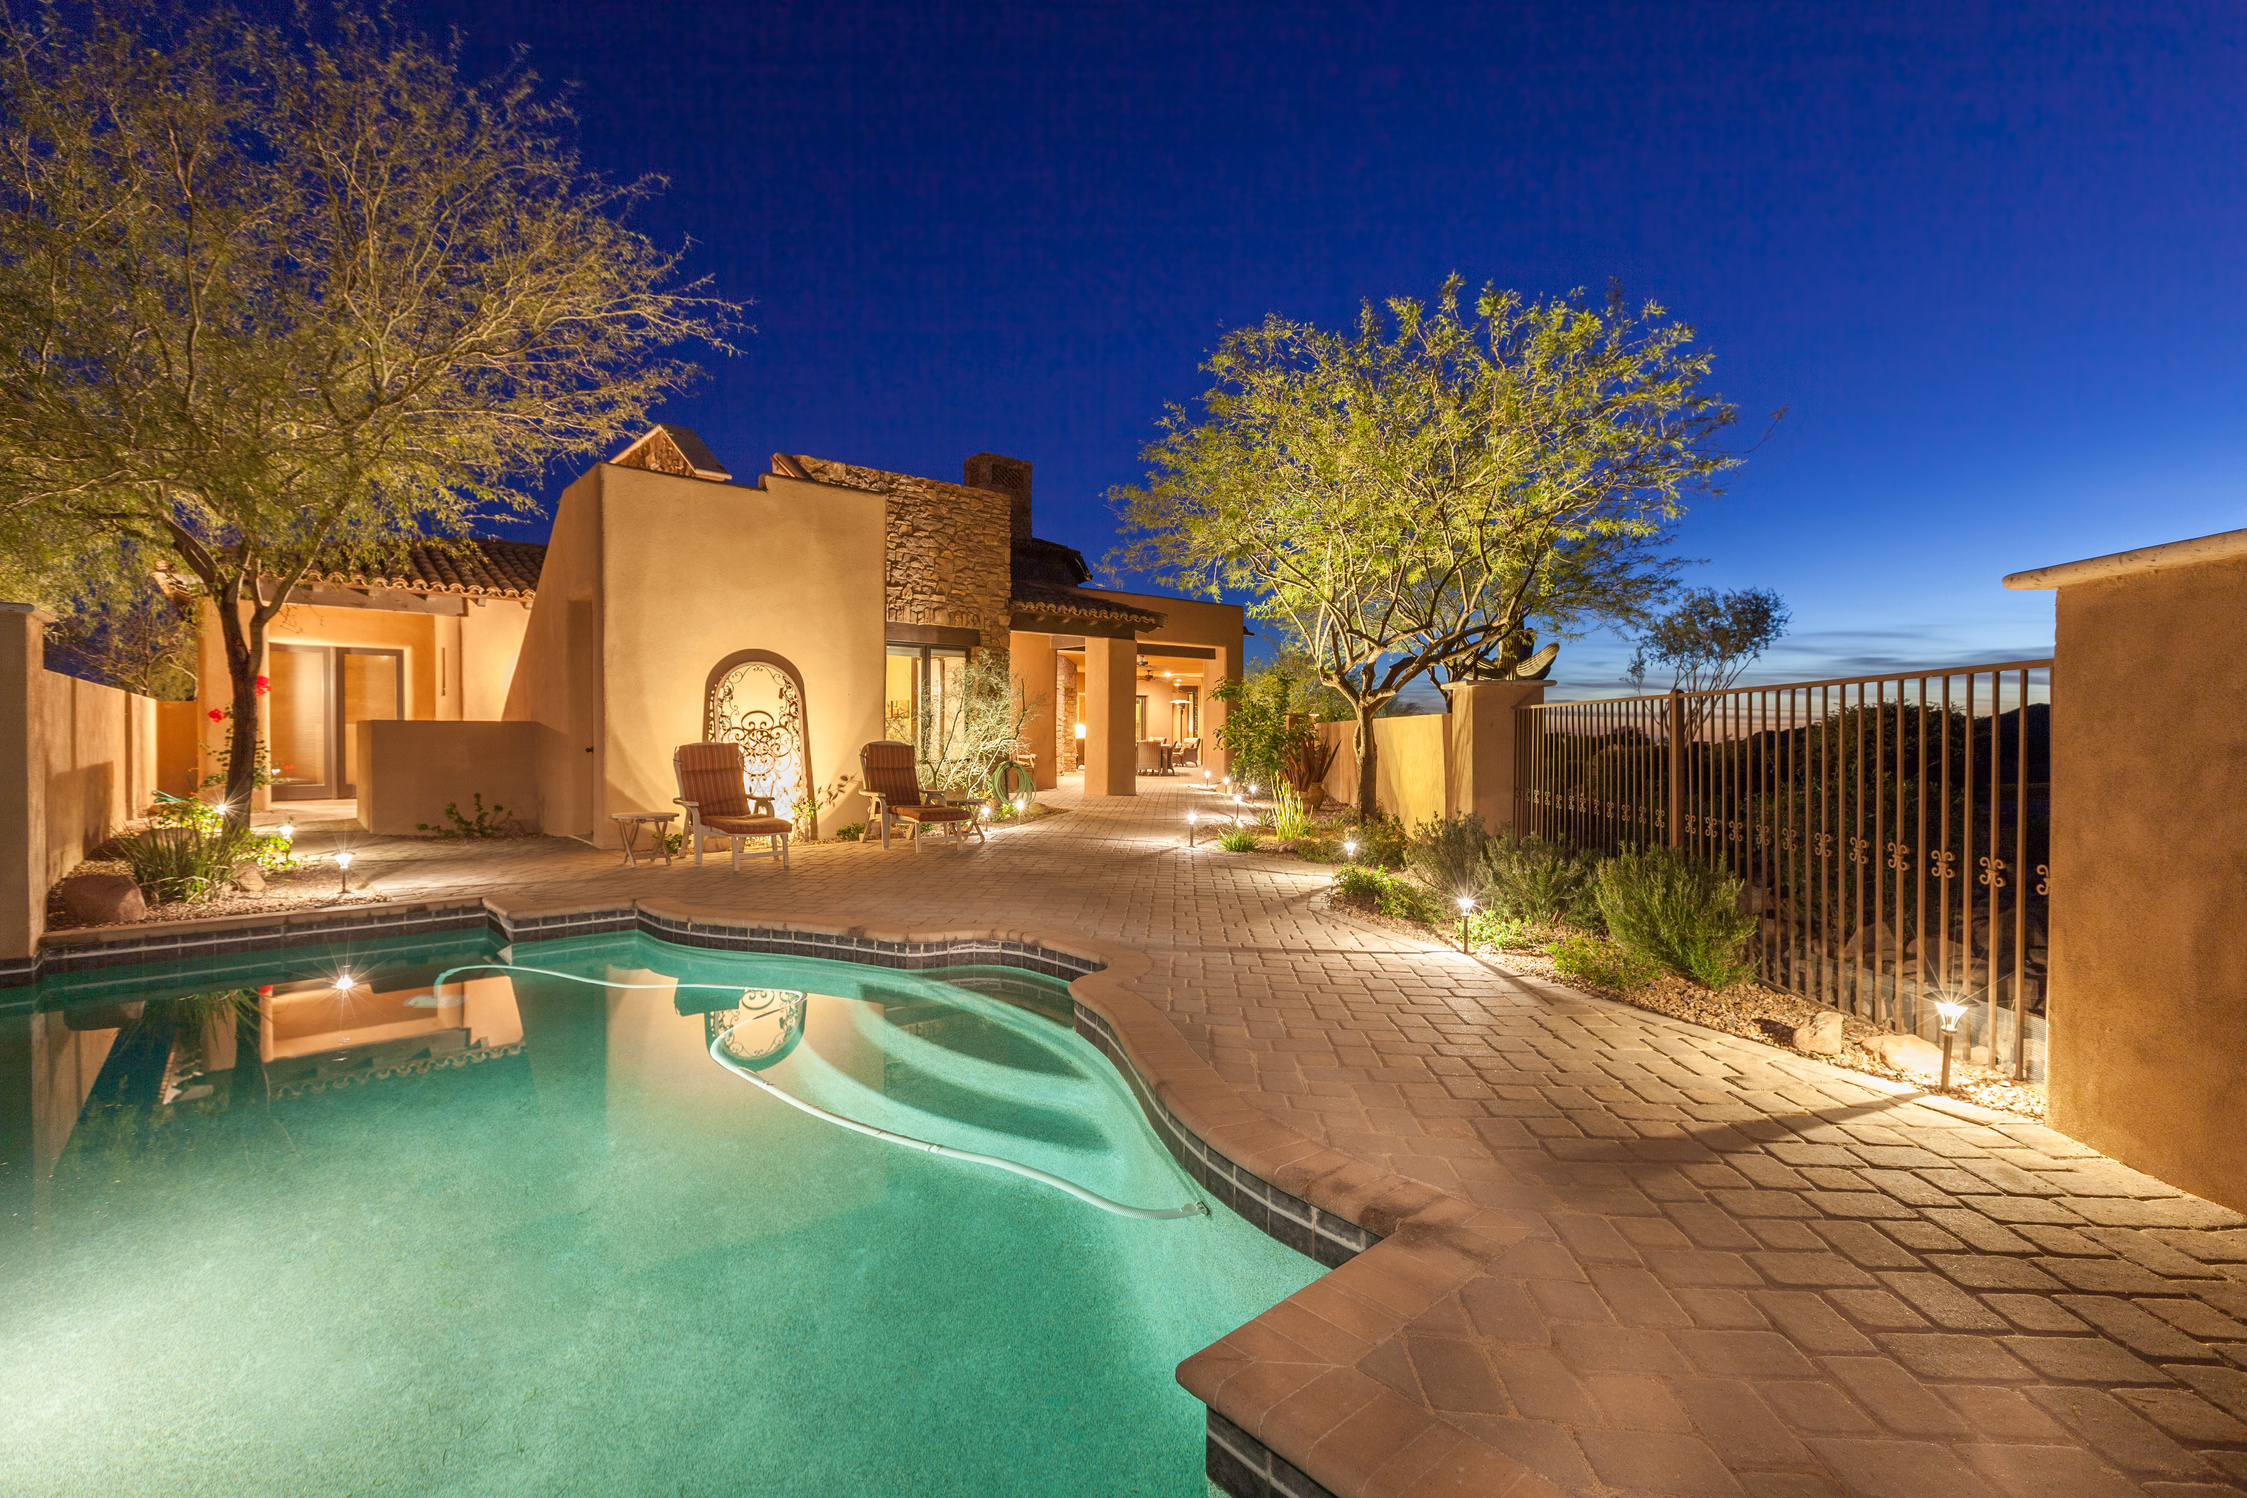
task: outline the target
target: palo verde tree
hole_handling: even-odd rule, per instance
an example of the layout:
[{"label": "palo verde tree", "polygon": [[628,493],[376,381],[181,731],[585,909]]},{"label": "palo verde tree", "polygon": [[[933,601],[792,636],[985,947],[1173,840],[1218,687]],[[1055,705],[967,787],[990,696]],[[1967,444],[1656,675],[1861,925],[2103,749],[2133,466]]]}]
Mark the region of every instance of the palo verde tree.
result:
[{"label": "palo verde tree", "polygon": [[1376,813],[1375,716],[1413,679],[1433,670],[1506,675],[1519,665],[1531,621],[1562,637],[1599,624],[1638,623],[1671,585],[1672,564],[1659,555],[1686,495],[1736,460],[1713,445],[1734,409],[1700,390],[1712,357],[1656,304],[1631,310],[1615,291],[1596,304],[1577,294],[1538,303],[1489,287],[1463,316],[1460,277],[1449,277],[1430,306],[1406,297],[1364,306],[1354,328],[1338,331],[1275,317],[1229,334],[1203,368],[1213,379],[1197,419],[1172,406],[1161,437],[1146,449],[1147,482],[1112,492],[1132,538],[1119,560],[1187,591],[1236,594],[1303,643],[1323,682],[1348,701],[1356,719],[1360,817]]},{"label": "palo verde tree", "polygon": [[1634,685],[1643,685],[1649,659],[1672,670],[1674,688],[1687,693],[1719,692],[1733,685],[1748,665],[1785,634],[1792,617],[1779,593],[1766,587],[1726,591],[1699,588],[1687,590],[1673,606],[1654,619],[1640,640],[1625,679]]},{"label": "palo verde tree", "polygon": [[318,555],[375,553],[412,535],[459,535],[483,517],[536,511],[528,487],[555,458],[608,448],[696,371],[663,351],[689,341],[722,347],[737,313],[624,220],[661,182],[608,183],[581,166],[566,105],[519,66],[480,82],[463,77],[455,54],[348,11],[280,28],[223,7],[193,15],[98,2],[76,26],[48,8],[0,27],[0,544],[31,549],[63,536],[84,549],[133,542],[172,556],[216,609],[232,686],[225,797],[231,818],[245,818],[259,752],[256,677],[269,624]]}]

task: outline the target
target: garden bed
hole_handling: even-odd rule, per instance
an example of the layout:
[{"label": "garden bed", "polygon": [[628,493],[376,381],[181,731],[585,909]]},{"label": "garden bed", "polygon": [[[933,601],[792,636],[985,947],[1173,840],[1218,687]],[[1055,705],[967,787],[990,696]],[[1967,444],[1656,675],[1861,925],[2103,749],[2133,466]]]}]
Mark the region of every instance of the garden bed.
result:
[{"label": "garden bed", "polygon": [[[1887,1032],[1853,1015],[1841,1014],[1843,1049],[1835,1054],[1812,1054],[1794,1046],[1795,1031],[1817,1016],[1836,1012],[1814,1001],[1752,981],[1715,991],[1663,972],[1646,980],[1593,981],[1579,964],[1566,971],[1547,950],[1548,943],[1585,934],[1495,921],[1484,915],[1469,923],[1470,950],[1506,971],[1540,978],[1871,1076],[1933,1090],[1928,1077],[1889,1065],[1864,1045]],[[1949,1096],[1987,1108],[2041,1121],[2045,1115],[2045,1093],[1990,1067],[1972,1064],[1963,1055],[1954,1057]],[[1398,934],[1458,949],[1458,926],[1400,913],[1394,906],[1384,911],[1380,897],[1351,897],[1337,891],[1333,906],[1354,919]],[[1437,898],[1399,878],[1390,878],[1391,889],[1410,888],[1426,901]]]},{"label": "garden bed", "polygon": [[[60,880],[48,899],[46,929],[50,931],[92,929],[102,926],[140,925],[382,903],[386,897],[361,887],[339,894],[337,873],[332,866],[322,864],[291,872],[266,874],[264,891],[253,893],[232,888],[209,899],[150,903],[144,916],[132,921],[95,923],[78,920],[63,901]],[[66,879],[92,874],[130,875],[130,866],[120,861],[96,859],[82,862],[71,870]]]}]

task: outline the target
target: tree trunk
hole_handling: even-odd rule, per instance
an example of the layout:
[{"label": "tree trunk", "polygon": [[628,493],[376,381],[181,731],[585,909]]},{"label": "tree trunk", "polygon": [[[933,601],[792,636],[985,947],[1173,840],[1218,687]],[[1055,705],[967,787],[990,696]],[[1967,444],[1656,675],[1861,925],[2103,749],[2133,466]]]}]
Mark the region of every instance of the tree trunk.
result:
[{"label": "tree trunk", "polygon": [[230,589],[217,604],[229,675],[231,707],[222,804],[229,827],[247,826],[256,782],[258,751],[259,705],[256,682],[264,635],[263,624],[255,622],[245,631],[238,599]]},{"label": "tree trunk", "polygon": [[1374,727],[1376,708],[1369,702],[1361,701],[1358,705],[1354,744],[1358,762],[1357,814],[1361,823],[1376,818],[1379,814],[1377,799],[1377,741]]}]

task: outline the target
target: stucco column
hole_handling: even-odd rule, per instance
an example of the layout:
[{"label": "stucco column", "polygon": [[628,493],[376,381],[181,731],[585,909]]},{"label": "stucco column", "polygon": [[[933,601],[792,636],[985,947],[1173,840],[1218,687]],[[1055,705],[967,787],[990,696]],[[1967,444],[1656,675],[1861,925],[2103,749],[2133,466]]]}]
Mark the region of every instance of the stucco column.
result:
[{"label": "stucco column", "polygon": [[1546,682],[1508,680],[1449,683],[1444,688],[1449,703],[1448,728],[1451,738],[1445,801],[1448,815],[1476,814],[1491,833],[1515,825],[1516,710],[1543,702]]},{"label": "stucco column", "polygon": [[1038,790],[1054,789],[1059,772],[1058,717],[1055,654],[1050,634],[1014,633],[1011,637],[1010,676],[1029,708],[1022,735],[1035,755],[1033,779]]},{"label": "stucco column", "polygon": [[1213,697],[1215,689],[1226,682],[1241,680],[1243,672],[1242,650],[1218,644],[1215,656],[1205,674],[1202,696],[1202,714],[1201,759],[1203,766],[1221,777],[1231,773],[1230,754],[1220,746],[1218,735],[1229,717],[1230,705]]},{"label": "stucco column", "polygon": [[1132,639],[1087,637],[1084,718],[1086,724],[1084,794],[1088,796],[1131,796],[1136,794],[1136,746],[1134,737],[1137,643]]},{"label": "stucco column", "polygon": [[31,957],[44,927],[46,888],[44,745],[35,740],[40,718],[33,695],[40,689],[44,655],[43,617],[30,604],[0,603],[0,963]]}]

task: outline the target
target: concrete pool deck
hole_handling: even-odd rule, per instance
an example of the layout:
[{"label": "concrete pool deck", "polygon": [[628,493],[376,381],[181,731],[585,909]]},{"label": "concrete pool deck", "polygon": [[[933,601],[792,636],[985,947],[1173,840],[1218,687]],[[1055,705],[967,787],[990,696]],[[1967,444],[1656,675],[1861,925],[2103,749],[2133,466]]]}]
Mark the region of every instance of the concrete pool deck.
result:
[{"label": "concrete pool deck", "polygon": [[1045,797],[1068,814],[995,831],[983,847],[800,846],[787,873],[768,863],[622,867],[615,856],[554,838],[480,845],[356,837],[354,874],[398,903],[488,901],[509,914],[605,908],[911,939],[1002,931],[1109,964],[1075,986],[1173,1117],[1238,1168],[1386,1240],[1182,1364],[1179,1379],[1213,1409],[1212,1454],[1234,1491],[1298,1495],[1698,1494],[2195,1495],[2247,1489],[2247,1235],[2240,1215],[2173,1191],[2046,1129],[1531,979],[1323,912],[1327,870],[1290,859],[1184,847],[1184,811],[1202,797],[1180,782],[1143,778],[1137,799],[1080,801],[1068,788]]}]

